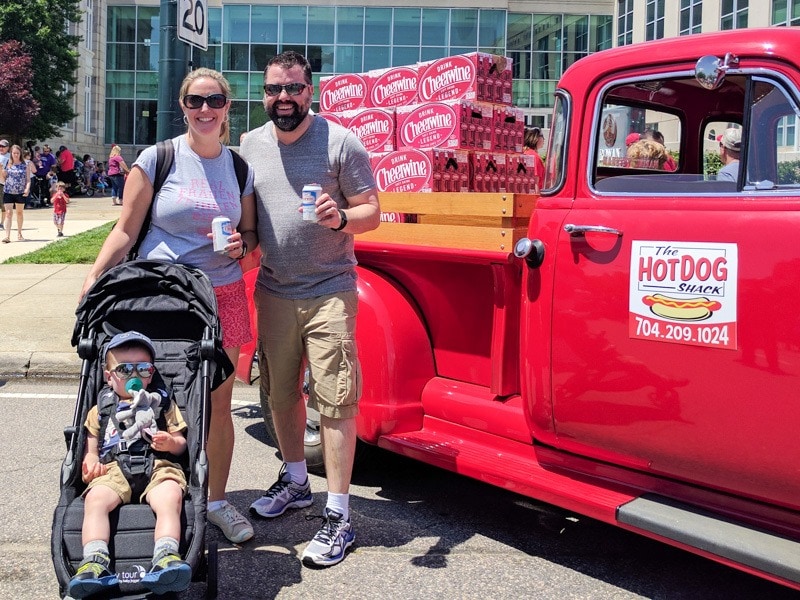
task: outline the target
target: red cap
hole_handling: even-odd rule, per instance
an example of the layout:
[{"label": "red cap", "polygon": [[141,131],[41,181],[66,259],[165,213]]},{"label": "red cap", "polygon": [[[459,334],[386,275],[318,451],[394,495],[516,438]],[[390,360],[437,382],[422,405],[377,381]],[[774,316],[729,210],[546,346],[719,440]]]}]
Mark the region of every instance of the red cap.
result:
[{"label": "red cap", "polygon": [[640,136],[641,137],[639,133],[632,133],[627,136],[625,140],[626,146],[629,146],[636,142],[640,140]]}]

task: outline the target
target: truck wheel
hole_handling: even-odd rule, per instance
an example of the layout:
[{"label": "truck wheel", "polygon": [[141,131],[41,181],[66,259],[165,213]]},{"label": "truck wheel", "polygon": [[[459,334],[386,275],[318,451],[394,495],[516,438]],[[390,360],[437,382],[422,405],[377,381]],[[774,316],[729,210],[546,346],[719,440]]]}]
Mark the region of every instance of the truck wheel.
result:
[{"label": "truck wheel", "polygon": [[[317,475],[324,475],[325,471],[320,429],[320,417],[317,411],[307,408],[307,414],[306,427],[304,435],[305,457],[308,471]],[[263,418],[268,434],[277,447],[278,440],[268,402],[268,394],[260,388],[260,399]],[[308,375],[306,370],[303,388],[303,400],[307,400]]]}]

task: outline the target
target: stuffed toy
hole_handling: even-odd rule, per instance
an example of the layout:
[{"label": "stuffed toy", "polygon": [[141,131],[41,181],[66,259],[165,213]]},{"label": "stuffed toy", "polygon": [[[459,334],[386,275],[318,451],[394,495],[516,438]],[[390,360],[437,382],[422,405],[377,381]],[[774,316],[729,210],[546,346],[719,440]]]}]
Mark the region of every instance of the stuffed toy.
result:
[{"label": "stuffed toy", "polygon": [[132,392],[130,404],[128,408],[118,411],[116,415],[118,423],[125,428],[122,432],[122,438],[129,442],[139,439],[143,439],[149,443],[152,441],[152,436],[158,431],[157,422],[161,411],[162,395],[157,392],[147,392],[144,388]]}]

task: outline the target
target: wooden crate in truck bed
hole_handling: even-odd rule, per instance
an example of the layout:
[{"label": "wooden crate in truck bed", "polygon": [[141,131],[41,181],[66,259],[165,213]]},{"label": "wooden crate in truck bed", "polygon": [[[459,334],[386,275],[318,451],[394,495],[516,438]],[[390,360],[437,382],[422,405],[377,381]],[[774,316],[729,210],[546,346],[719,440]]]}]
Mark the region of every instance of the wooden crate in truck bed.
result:
[{"label": "wooden crate in truck bed", "polygon": [[357,236],[357,241],[364,241],[439,247],[468,248],[477,250],[511,252],[515,242],[526,234],[529,219],[538,195],[498,193],[393,193],[385,192],[380,194],[381,211],[387,213],[401,213],[417,215],[417,223],[400,223],[384,222],[375,230]]}]

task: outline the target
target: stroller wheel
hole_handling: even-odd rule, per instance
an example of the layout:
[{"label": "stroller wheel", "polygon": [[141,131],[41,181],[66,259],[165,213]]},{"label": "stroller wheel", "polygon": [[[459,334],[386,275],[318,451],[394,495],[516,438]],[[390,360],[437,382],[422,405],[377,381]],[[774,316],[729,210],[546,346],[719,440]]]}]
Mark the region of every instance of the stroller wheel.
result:
[{"label": "stroller wheel", "polygon": [[218,546],[217,542],[209,542],[207,549],[206,580],[207,585],[206,592],[206,598],[213,599],[217,597],[218,591]]}]

